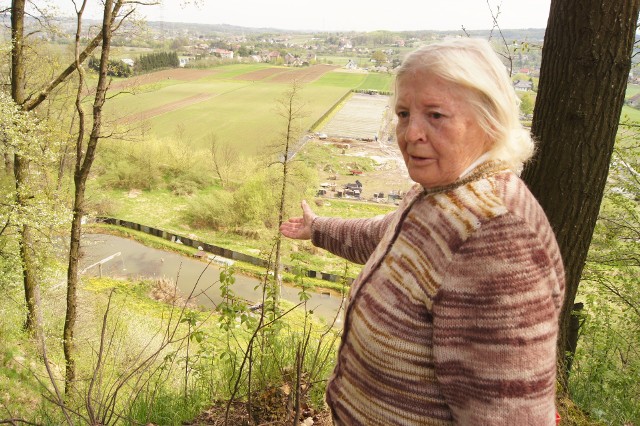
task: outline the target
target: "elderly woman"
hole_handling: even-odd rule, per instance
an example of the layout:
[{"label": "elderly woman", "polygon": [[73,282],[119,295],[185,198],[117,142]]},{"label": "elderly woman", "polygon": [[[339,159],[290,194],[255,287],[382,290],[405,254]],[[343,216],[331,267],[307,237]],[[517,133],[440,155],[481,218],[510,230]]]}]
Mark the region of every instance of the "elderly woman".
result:
[{"label": "elderly woman", "polygon": [[544,213],[517,174],[534,150],[531,137],[518,121],[518,101],[505,67],[485,40],[461,39],[426,46],[407,56],[398,72],[395,91],[396,137],[410,175],[416,183],[396,211],[381,218],[344,220],[316,216],[303,201],[303,217],[290,219],[280,230],[289,238],[312,239],[313,244],[365,266],[351,287],[336,367],[328,385],[326,397],[336,425],[555,425],[555,383],[558,318],[564,292],[564,270],[555,237]]}]

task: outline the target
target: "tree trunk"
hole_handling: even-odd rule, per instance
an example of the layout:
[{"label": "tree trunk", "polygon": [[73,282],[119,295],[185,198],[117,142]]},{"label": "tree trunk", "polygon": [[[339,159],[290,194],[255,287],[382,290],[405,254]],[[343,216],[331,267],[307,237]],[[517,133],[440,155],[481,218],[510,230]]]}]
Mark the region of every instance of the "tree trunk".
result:
[{"label": "tree trunk", "polygon": [[636,0],[553,0],[545,36],[538,93],[531,132],[539,142],[537,157],[525,169],[523,177],[543,207],[556,234],[565,265],[567,284],[561,315],[558,345],[561,381],[566,386],[568,375],[564,356],[570,348],[568,336],[571,313],[601,203],[625,93],[640,1]]},{"label": "tree trunk", "polygon": [[13,161],[12,156],[10,153],[6,152],[4,154],[4,158],[5,172],[9,175],[13,174]]},{"label": "tree trunk", "polygon": [[[24,57],[23,51],[24,47],[24,28],[25,0],[12,0],[11,13],[11,33],[13,41],[11,55],[11,92],[14,102],[22,107],[25,101],[25,89],[26,81]],[[25,322],[25,329],[32,334],[36,331],[37,309],[35,296],[37,283],[36,274],[36,266],[34,261],[33,242],[31,226],[26,222],[20,229],[20,253],[27,314]],[[15,181],[17,205],[21,208],[25,208],[29,197],[25,191],[28,187],[29,163],[27,159],[17,153],[14,154],[13,169]]]},{"label": "tree trunk", "polygon": [[295,120],[299,120],[304,116],[303,107],[300,100],[300,92],[301,88],[298,82],[294,81],[289,89],[279,101],[279,113],[285,120],[286,124],[286,128],[283,134],[282,150],[278,154],[282,156],[282,183],[280,189],[280,193],[278,209],[278,216],[274,273],[275,288],[274,291],[276,306],[279,302],[280,296],[280,287],[282,282],[281,259],[281,245],[282,237],[279,230],[284,220],[284,213],[290,176],[289,164],[291,160],[293,144],[299,135],[299,131],[294,130]]},{"label": "tree trunk", "polygon": [[82,59],[79,49],[79,45],[83,7],[78,15],[78,26],[76,34],[76,60],[79,73],[79,82],[76,103],[79,120],[79,129],[76,144],[76,161],[74,175],[75,192],[74,197],[68,270],[67,275],[67,305],[63,335],[63,346],[66,364],[65,381],[65,392],[67,393],[72,389],[75,378],[74,333],[77,316],[77,307],[78,267],[82,229],[82,218],[84,214],[84,206],[86,182],[95,157],[96,147],[101,136],[102,112],[108,88],[108,78],[107,73],[110,51],[110,46],[115,19],[123,0],[105,0],[102,24],[102,45],[99,74],[93,105],[93,123],[86,148],[84,147],[85,115],[82,108],[83,72],[79,66]]}]

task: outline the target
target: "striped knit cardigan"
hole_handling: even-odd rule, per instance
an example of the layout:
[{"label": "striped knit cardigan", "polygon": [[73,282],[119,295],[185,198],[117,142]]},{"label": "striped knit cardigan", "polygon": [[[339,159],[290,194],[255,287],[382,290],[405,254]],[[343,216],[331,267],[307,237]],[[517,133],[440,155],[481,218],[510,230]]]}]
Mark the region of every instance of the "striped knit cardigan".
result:
[{"label": "striped knit cardigan", "polygon": [[351,287],[337,363],[328,385],[326,397],[336,425],[555,425],[556,343],[559,313],[564,293],[564,270],[555,237],[542,209],[521,180],[498,163],[485,163],[474,170],[469,176],[449,187],[426,191],[418,184],[409,192],[396,212],[373,219],[341,219],[317,217],[312,224],[312,243],[349,260],[366,265]]}]

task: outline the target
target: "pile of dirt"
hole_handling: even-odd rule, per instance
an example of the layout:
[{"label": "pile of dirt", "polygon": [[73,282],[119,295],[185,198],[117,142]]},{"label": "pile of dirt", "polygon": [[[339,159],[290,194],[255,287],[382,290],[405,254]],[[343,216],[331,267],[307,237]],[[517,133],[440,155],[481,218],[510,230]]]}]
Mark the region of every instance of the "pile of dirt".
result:
[{"label": "pile of dirt", "polygon": [[[217,401],[192,421],[184,424],[194,426],[216,426],[220,425],[231,426],[256,426],[265,425],[281,426],[290,425],[295,414],[291,408],[291,399],[290,388],[286,385],[279,387],[273,387],[253,396],[250,415],[248,402],[234,402],[229,405],[227,401]],[[301,407],[300,414],[297,424],[308,426],[333,426],[329,410],[317,411],[303,403]]]}]

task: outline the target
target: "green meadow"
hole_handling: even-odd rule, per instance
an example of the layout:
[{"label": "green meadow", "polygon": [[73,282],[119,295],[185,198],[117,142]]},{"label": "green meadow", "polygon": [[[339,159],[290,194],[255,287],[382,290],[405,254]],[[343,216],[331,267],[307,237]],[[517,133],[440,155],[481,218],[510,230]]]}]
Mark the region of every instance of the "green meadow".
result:
[{"label": "green meadow", "polygon": [[[284,128],[284,120],[276,112],[278,101],[292,86],[287,83],[274,82],[272,76],[261,80],[244,80],[236,78],[247,73],[273,67],[263,64],[236,64],[214,68],[211,75],[192,81],[183,81],[171,78],[139,87],[134,91],[124,90],[108,103],[108,112],[121,120],[127,117],[139,117],[146,112],[158,114],[141,121],[130,122],[129,127],[144,126],[157,138],[180,138],[196,149],[207,149],[213,134],[219,142],[229,143],[245,154],[255,154],[264,146],[276,141]],[[301,96],[306,116],[295,124],[305,130],[316,130],[311,127],[341,99],[353,89],[389,90],[391,78],[388,74],[347,73],[338,69],[327,73],[316,80],[303,86]],[[197,102],[188,103],[188,99],[200,95]],[[284,72],[291,72],[290,68],[284,68]]]}]

